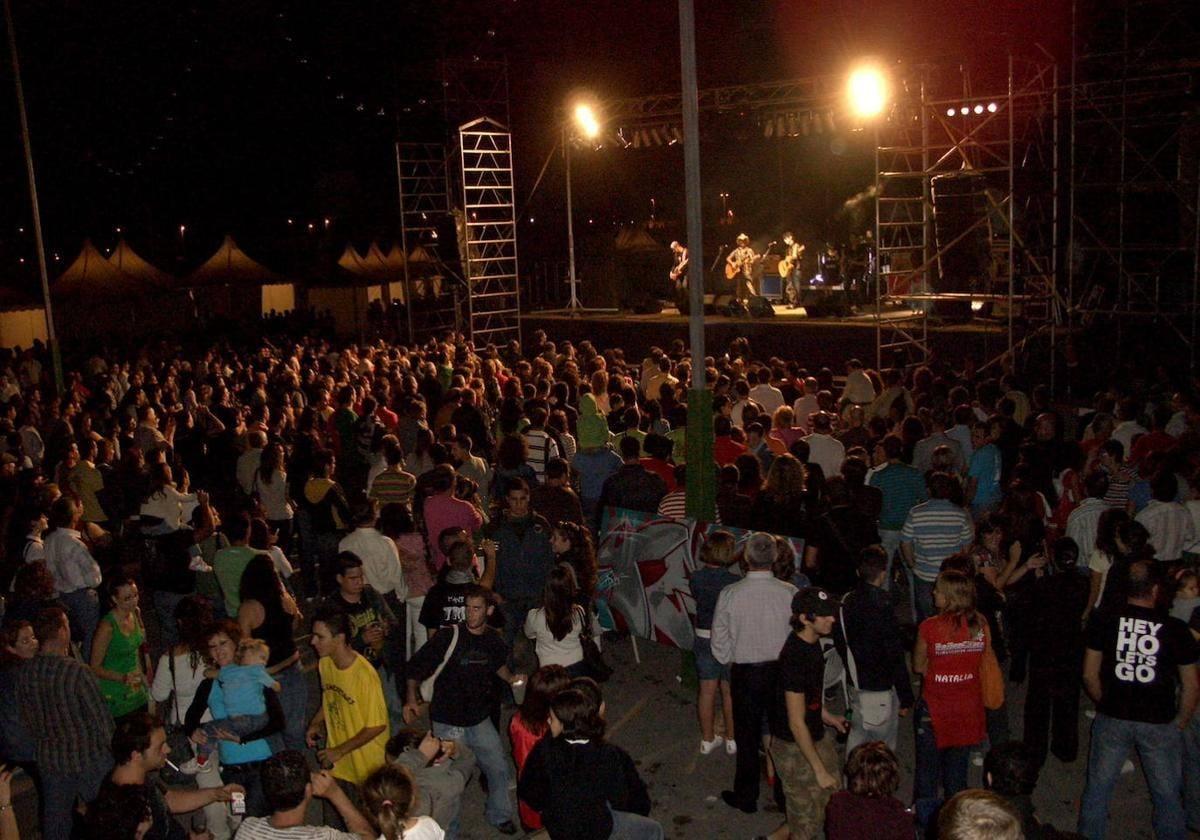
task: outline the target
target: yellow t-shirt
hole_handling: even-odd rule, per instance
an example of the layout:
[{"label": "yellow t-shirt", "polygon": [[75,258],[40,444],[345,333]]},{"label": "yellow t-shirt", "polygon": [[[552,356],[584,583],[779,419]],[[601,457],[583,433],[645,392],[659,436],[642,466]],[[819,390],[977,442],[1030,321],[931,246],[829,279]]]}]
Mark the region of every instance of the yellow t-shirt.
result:
[{"label": "yellow t-shirt", "polygon": [[322,698],[328,746],[335,747],[348,741],[365,728],[382,726],[383,730],[377,737],[337,762],[332,771],[333,777],[361,785],[371,773],[383,765],[386,759],[385,746],[389,737],[388,716],[380,679],[377,672],[363,656],[356,654],[354,662],[348,669],[340,670],[329,656],[319,659],[319,671],[322,689]]}]

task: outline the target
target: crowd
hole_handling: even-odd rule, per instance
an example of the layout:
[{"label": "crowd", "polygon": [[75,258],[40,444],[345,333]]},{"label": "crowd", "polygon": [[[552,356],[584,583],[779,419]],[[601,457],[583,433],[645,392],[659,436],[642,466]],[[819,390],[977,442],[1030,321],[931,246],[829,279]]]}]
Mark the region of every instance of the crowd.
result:
[{"label": "crowd", "polygon": [[[0,670],[0,761],[21,768],[37,787],[42,837],[459,837],[463,789],[479,770],[487,822],[503,835],[544,829],[551,838],[664,837],[634,760],[606,737],[601,615],[607,612],[595,548],[608,508],[684,516],[688,470],[704,470],[717,486],[715,520],[691,577],[701,755],[732,754],[737,769],[724,803],[753,814],[765,785],[786,818],[771,837],[945,836],[1049,836],[1030,799],[1046,757],[1078,761],[1081,692],[1095,705],[1078,833],[1103,839],[1113,787],[1134,751],[1142,763],[1160,839],[1200,829],[1200,725],[1193,720],[1200,621],[1200,401],[1165,375],[1110,383],[1088,406],[1058,403],[1008,370],[995,379],[942,362],[874,371],[851,359],[843,374],[753,355],[745,338],[706,362],[703,381],[713,394],[713,462],[685,463],[690,365],[681,342],[629,360],[620,349],[552,342],[538,332],[525,344],[480,348],[451,337],[422,346],[338,345],[308,335],[194,349],[158,343],[123,356],[102,350],[71,365],[63,392],[52,396],[47,362],[37,348],[0,361],[0,496],[5,604]],[[912,807],[898,802],[897,732],[907,719],[916,735]],[[8,774],[0,771],[0,837],[14,836]],[[1025,683],[1021,732],[1010,730],[1011,695]],[[987,791],[967,788],[971,760],[983,763]]]}]

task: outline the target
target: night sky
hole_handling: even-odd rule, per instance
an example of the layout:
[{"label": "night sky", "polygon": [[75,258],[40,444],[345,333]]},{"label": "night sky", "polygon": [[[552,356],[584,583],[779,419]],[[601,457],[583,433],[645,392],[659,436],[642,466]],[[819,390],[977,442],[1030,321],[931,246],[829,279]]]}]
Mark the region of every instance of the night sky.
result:
[{"label": "night sky", "polygon": [[[52,275],[73,257],[85,235],[111,248],[119,225],[135,247],[167,269],[183,273],[209,254],[228,231],[252,254],[285,271],[314,263],[351,241],[391,240],[397,233],[393,142],[435,130],[422,116],[440,111],[436,61],[441,56],[508,58],[516,171],[524,216],[521,246],[525,255],[550,255],[561,246],[562,170],[556,159],[532,203],[523,201],[555,139],[554,114],[572,90],[586,88],[605,98],[679,90],[677,4],[668,0],[390,0],[331,0],[321,3],[237,0],[12,0],[42,204]],[[1037,42],[1065,57],[1069,43],[1069,3],[965,0],[851,0],[816,2],[773,0],[696,0],[701,87],[844,72],[858,55],[955,66],[970,58],[977,87],[1001,82],[1006,47],[1028,54]],[[741,217],[760,226],[790,225],[822,236],[830,211],[870,181],[871,165],[862,136],[765,142],[758,127],[731,117],[704,125],[704,193],[709,213],[720,191],[728,191]],[[682,155],[676,147],[639,153],[609,149],[576,158],[577,223],[598,229],[619,219],[645,221],[655,197],[662,218],[682,219]],[[31,220],[7,47],[0,77],[0,282],[20,283],[34,260]]]}]

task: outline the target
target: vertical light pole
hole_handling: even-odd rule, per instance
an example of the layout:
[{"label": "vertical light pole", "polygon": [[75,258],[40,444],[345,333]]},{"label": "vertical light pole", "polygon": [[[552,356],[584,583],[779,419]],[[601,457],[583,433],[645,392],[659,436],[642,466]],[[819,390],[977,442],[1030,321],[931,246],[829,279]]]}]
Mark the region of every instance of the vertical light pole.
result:
[{"label": "vertical light pole", "polygon": [[62,392],[63,384],[61,356],[56,335],[49,286],[48,272],[33,159],[30,133],[28,123],[10,0],[4,0],[4,12],[16,93],[30,196],[39,271],[43,296],[48,342],[50,346],[56,391]]},{"label": "vertical light pole", "polygon": [[695,49],[695,21],[693,0],[679,0],[680,38],[686,206],[689,263],[691,267],[689,278],[689,335],[691,355],[691,380],[688,398],[688,418],[686,438],[687,462],[685,499],[688,517],[709,521],[715,518],[715,496],[716,478],[713,450],[712,392],[706,388],[704,316],[704,259],[698,120],[698,90]]},{"label": "vertical light pole", "polygon": [[577,292],[577,283],[573,218],[572,182],[571,177],[571,143],[567,127],[564,125],[562,132],[562,144],[565,161],[565,171],[569,272],[570,298],[567,308],[573,312],[581,307]]}]

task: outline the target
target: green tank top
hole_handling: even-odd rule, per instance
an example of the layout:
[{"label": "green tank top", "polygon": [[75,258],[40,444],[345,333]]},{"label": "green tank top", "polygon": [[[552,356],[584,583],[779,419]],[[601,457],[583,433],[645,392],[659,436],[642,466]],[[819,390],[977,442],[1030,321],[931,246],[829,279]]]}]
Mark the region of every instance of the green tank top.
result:
[{"label": "green tank top", "polygon": [[[111,626],[113,633],[102,664],[104,669],[122,674],[137,672],[139,650],[145,639],[145,632],[140,622],[136,623],[132,632],[127,635],[123,632],[114,614],[110,612],[102,619]],[[98,684],[114,718],[127,714],[147,704],[148,695],[144,685],[137,688],[131,688],[123,682],[100,679]]]}]

